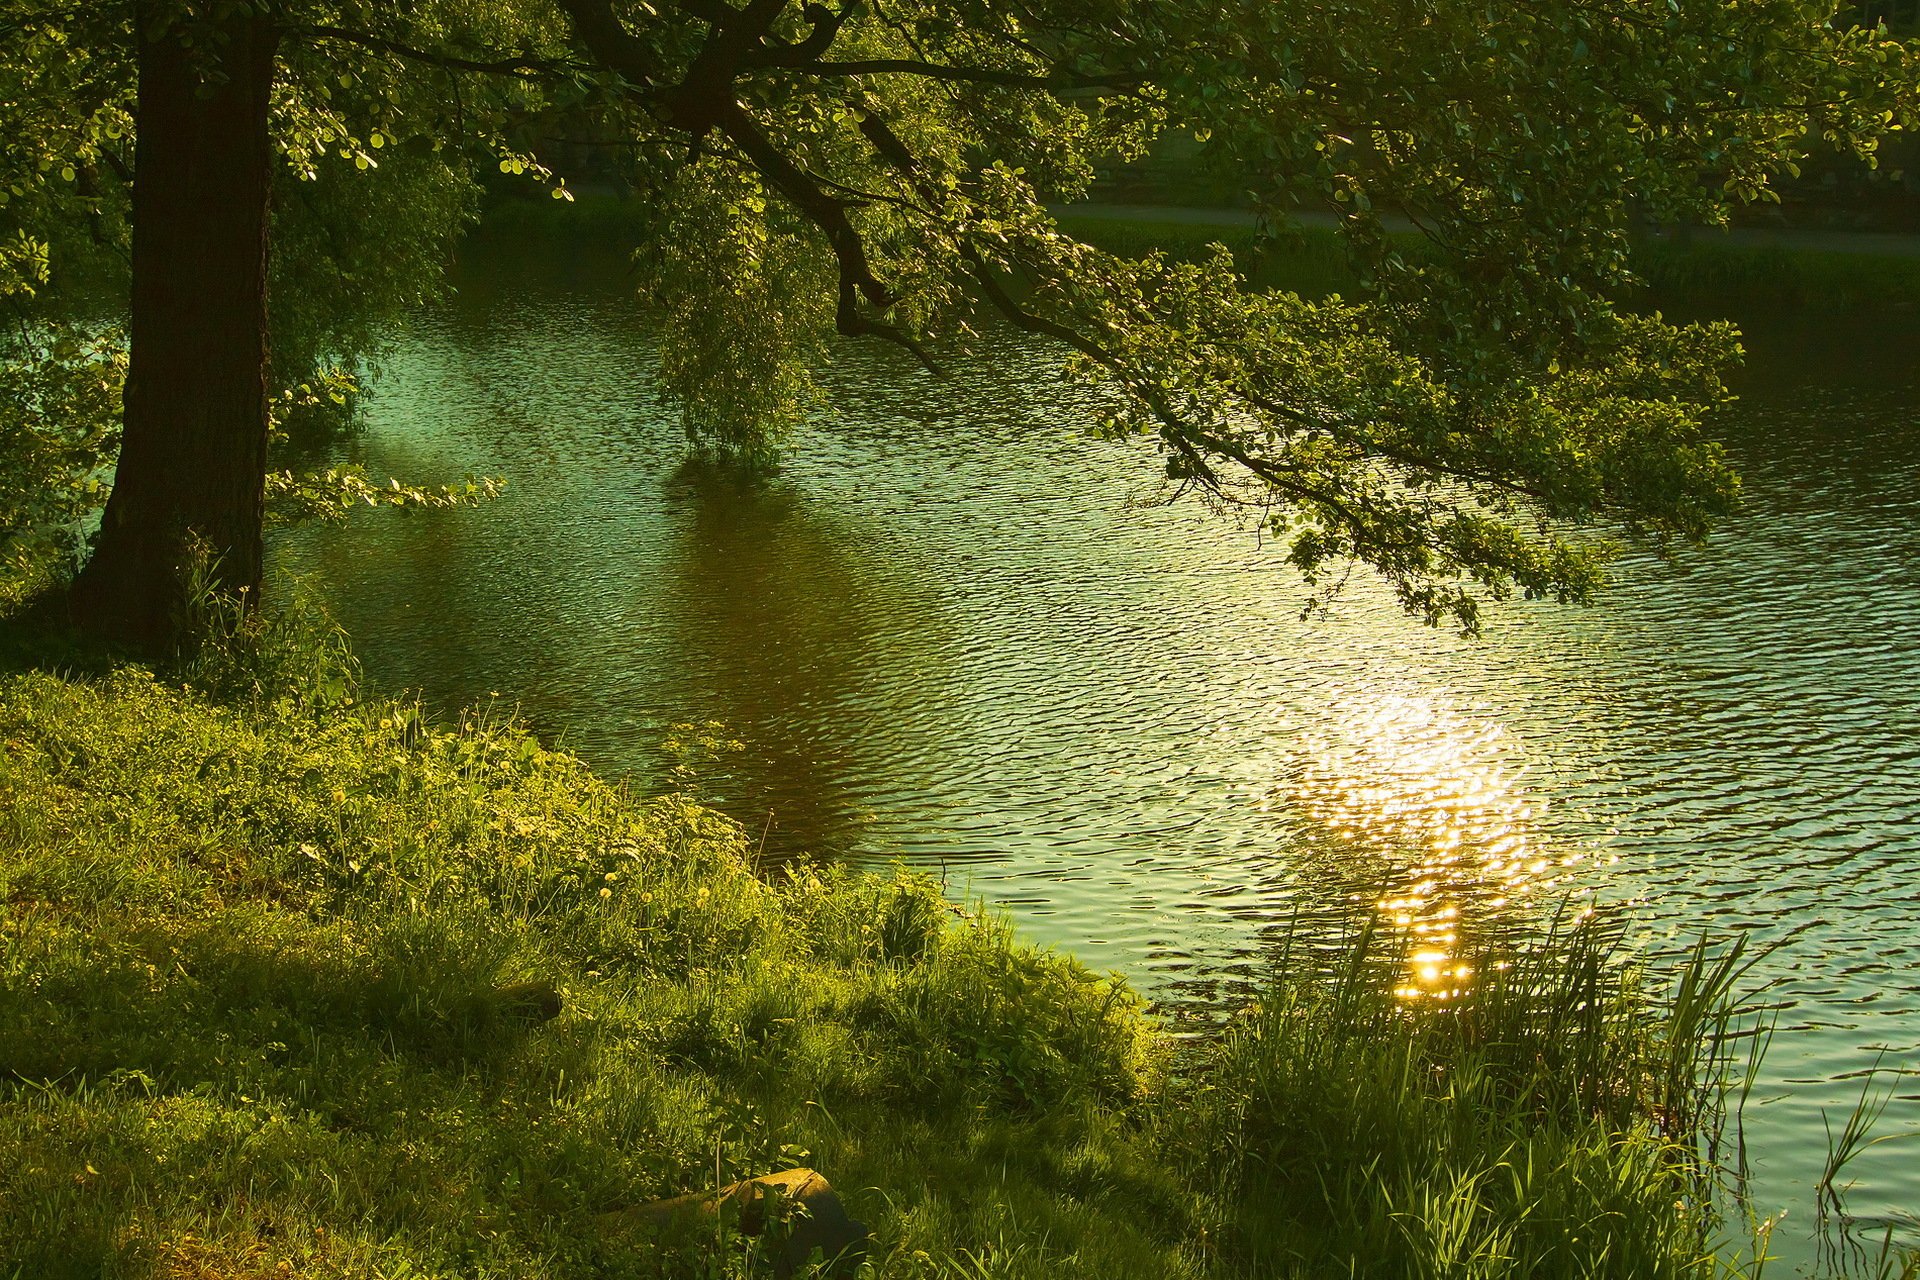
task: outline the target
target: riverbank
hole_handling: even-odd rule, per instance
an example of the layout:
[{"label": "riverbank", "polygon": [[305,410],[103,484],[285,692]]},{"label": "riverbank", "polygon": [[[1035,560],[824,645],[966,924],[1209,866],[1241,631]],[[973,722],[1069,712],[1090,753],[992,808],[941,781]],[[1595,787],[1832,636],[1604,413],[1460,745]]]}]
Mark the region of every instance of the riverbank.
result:
[{"label": "riverbank", "polygon": [[1263,1004],[1208,1047],[1180,1051],[1123,984],[1019,943],[1001,920],[946,901],[924,877],[756,868],[751,839],[687,797],[636,798],[487,709],[435,726],[408,703],[362,699],[345,645],[308,615],[294,615],[169,673],[104,663],[17,622],[0,679],[0,1238],[0,1273],[35,1277],[755,1275],[754,1245],[732,1238],[674,1245],[609,1229],[603,1213],[800,1163],[822,1170],[873,1232],[864,1276],[1711,1275],[1725,1272],[1702,1144],[1715,1133],[1730,964],[1702,960],[1672,988],[1618,963],[1602,931],[1568,932],[1505,967],[1469,953],[1463,1001],[1424,1009],[1395,996],[1402,969],[1301,947]]},{"label": "riverbank", "polygon": [[[1920,237],[1887,233],[1783,229],[1739,228],[1729,231],[1695,230],[1686,235],[1645,235],[1634,242],[1634,267],[1646,285],[1631,301],[1750,314],[1762,308],[1791,308],[1819,312],[1908,312],[1920,305]],[[1109,252],[1131,256],[1157,251],[1196,258],[1216,242],[1227,246],[1256,285],[1290,289],[1312,297],[1355,289],[1358,283],[1330,215],[1303,215],[1297,234],[1278,243],[1260,244],[1253,214],[1242,209],[1130,204],[1079,204],[1055,209],[1062,230]],[[586,193],[572,206],[549,200],[504,199],[489,208],[478,234],[505,237],[529,233],[576,238],[584,242],[631,243],[642,233],[644,211],[609,193]],[[1409,227],[1389,230],[1413,242]]]},{"label": "riverbank", "polygon": [[[1908,311],[1920,304],[1920,237],[1882,233],[1742,228],[1725,231],[1696,230],[1687,235],[1646,235],[1634,241],[1634,268],[1646,284],[1635,298],[1666,306],[1717,306],[1738,312],[1761,307],[1785,307],[1821,311]],[[1331,216],[1303,216],[1297,237],[1274,245],[1259,245],[1254,216],[1245,210],[1141,205],[1074,205],[1055,211],[1063,230],[1110,252],[1131,256],[1157,250],[1194,258],[1215,242],[1226,244],[1256,283],[1315,295],[1352,289],[1357,285]],[[1408,227],[1389,229],[1412,244],[1417,238]]]}]

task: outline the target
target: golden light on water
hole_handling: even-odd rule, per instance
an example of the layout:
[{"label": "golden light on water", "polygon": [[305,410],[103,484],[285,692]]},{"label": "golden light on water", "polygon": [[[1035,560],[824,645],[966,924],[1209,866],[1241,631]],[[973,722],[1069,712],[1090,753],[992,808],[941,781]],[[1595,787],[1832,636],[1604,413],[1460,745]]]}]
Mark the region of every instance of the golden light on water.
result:
[{"label": "golden light on water", "polygon": [[1405,938],[1409,959],[1401,994],[1407,999],[1448,1000],[1468,990],[1474,971],[1461,952],[1463,915],[1468,921],[1487,918],[1544,891],[1571,891],[1570,871],[1586,855],[1551,848],[1537,820],[1536,803],[1520,780],[1515,750],[1499,724],[1454,711],[1432,696],[1392,695],[1335,709],[1332,729],[1309,743],[1293,807],[1343,846],[1342,853],[1358,864],[1372,863],[1392,889],[1376,902],[1382,918]]}]

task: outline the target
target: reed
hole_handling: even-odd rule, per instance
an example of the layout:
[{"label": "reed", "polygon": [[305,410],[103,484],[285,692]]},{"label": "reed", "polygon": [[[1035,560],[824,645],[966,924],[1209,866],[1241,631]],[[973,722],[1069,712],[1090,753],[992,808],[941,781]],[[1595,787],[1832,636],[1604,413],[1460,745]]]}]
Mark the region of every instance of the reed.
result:
[{"label": "reed", "polygon": [[1696,947],[1664,983],[1640,969],[1622,949],[1620,922],[1586,917],[1557,921],[1536,937],[1485,940],[1466,956],[1473,983],[1453,1001],[1409,1000],[1401,990],[1405,958],[1399,943],[1358,930],[1337,969],[1314,976],[1286,976],[1256,1012],[1231,1032],[1209,1070],[1194,1148],[1219,1151],[1218,1196],[1229,1212],[1236,1262],[1247,1274],[1409,1276],[1703,1276],[1718,1272],[1726,1185],[1711,1156],[1727,1114],[1723,1105],[1752,1031],[1736,997],[1747,960],[1740,945]]}]

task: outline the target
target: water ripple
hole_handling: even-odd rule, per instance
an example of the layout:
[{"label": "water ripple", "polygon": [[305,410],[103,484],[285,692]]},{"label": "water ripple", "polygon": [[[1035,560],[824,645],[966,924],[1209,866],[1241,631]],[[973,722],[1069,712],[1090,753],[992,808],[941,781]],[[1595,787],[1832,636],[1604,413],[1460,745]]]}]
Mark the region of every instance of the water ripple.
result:
[{"label": "water ripple", "polygon": [[[1442,998],[1464,980],[1455,957],[1465,936],[1564,898],[1632,904],[1649,949],[1682,947],[1703,929],[1745,932],[1774,948],[1762,969],[1785,1008],[1748,1127],[1761,1210],[1806,1209],[1824,1151],[1821,1110],[1851,1107],[1863,1064],[1920,1065],[1920,978],[1913,909],[1920,877],[1920,436],[1909,333],[1804,327],[1757,335],[1745,406],[1725,426],[1748,500],[1708,549],[1669,563],[1634,555],[1602,608],[1505,610],[1479,644],[1415,626],[1363,583],[1325,619],[1301,621],[1302,589],[1269,546],[1190,507],[1158,505],[1153,463],[1132,446],[1086,438],[1087,400],[1051,380],[1055,356],[1020,342],[990,343],[945,383],[883,353],[853,352],[827,373],[837,410],[795,442],[775,483],[749,490],[681,469],[680,429],[651,392],[646,323],[605,287],[552,288],[497,270],[415,325],[390,361],[357,451],[375,471],[432,483],[472,472],[508,475],[507,495],[483,512],[363,518],[282,538],[280,564],[321,582],[377,679],[452,707],[497,692],[602,769],[657,784],[668,724],[714,718],[748,745],[706,779],[712,795],[783,854],[916,862],[1017,915],[1028,935],[1126,973],[1165,1001],[1244,999],[1290,928],[1369,910],[1418,939],[1407,991]],[[1920,1171],[1883,1146],[1862,1159],[1853,1211],[1889,1217],[1920,1207]],[[1888,1129],[1920,1129],[1920,1102],[1905,1096],[1888,1110]]]}]

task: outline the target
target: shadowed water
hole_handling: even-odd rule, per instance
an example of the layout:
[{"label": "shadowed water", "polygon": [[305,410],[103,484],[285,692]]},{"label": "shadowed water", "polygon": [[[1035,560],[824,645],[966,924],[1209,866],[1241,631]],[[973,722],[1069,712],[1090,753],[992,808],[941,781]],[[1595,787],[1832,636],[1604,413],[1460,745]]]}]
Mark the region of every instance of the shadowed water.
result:
[{"label": "shadowed water", "polygon": [[[1459,938],[1565,897],[1633,903],[1647,943],[1678,947],[1707,927],[1777,945],[1762,967],[1783,1005],[1776,1042],[1746,1119],[1760,1212],[1793,1206],[1777,1242],[1798,1257],[1825,1146],[1820,1109],[1847,1110],[1882,1046],[1889,1066],[1920,1067],[1920,744],[1920,328],[1784,321],[1754,335],[1742,409],[1722,427],[1747,483],[1747,510],[1681,565],[1630,557],[1620,587],[1596,610],[1512,607],[1476,643],[1411,622],[1359,577],[1329,618],[1301,621],[1304,590],[1270,545],[1188,504],[1163,505],[1149,453],[1085,436],[1086,405],[1052,378],[1057,357],[1022,341],[991,343],[939,381],[888,351],[853,350],[825,374],[834,410],[791,445],[773,482],[749,487],[687,469],[676,420],[653,399],[649,332],[606,259],[528,262],[496,249],[470,270],[460,299],[419,318],[386,364],[357,454],[375,474],[433,483],[480,472],[508,477],[507,495],[478,513],[377,514],[281,537],[279,564],[313,579],[353,635],[375,681],[450,708],[497,695],[605,771],[664,786],[670,724],[714,719],[744,748],[705,769],[703,785],[771,855],[910,860],[1015,913],[1027,935],[1128,975],[1163,1001],[1240,999],[1291,927],[1369,910],[1416,939],[1408,993],[1441,998],[1463,981]],[[1893,1142],[1862,1157],[1851,1210],[1875,1221],[1920,1210],[1920,1160]],[[1920,1089],[1905,1081],[1882,1131],[1920,1130]]]}]

